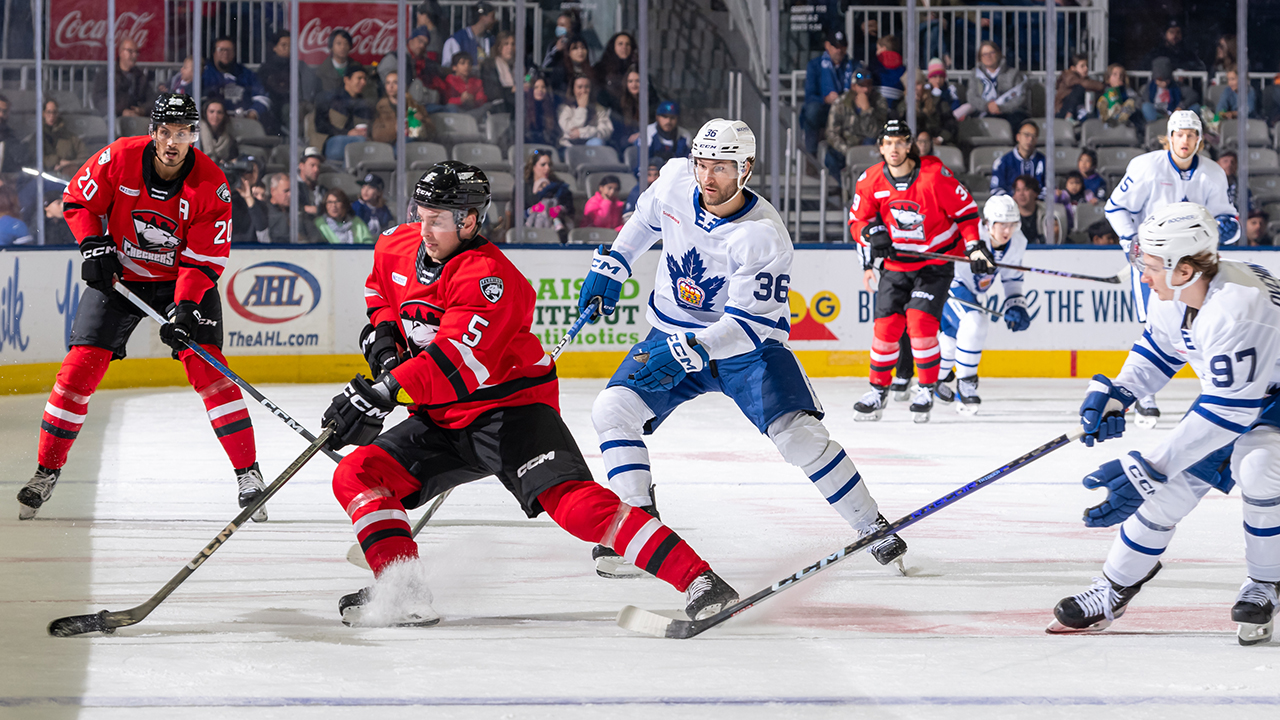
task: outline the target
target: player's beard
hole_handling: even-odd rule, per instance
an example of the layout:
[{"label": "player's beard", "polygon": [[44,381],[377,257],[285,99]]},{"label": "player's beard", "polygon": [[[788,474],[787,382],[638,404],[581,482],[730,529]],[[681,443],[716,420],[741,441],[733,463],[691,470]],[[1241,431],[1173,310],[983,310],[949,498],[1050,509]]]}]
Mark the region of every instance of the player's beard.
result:
[{"label": "player's beard", "polygon": [[174,146],[175,155],[172,163],[166,153],[166,148],[161,148],[158,144],[155,155],[156,159],[167,168],[176,168],[181,166],[185,160],[187,155],[190,151],[190,146],[187,146],[185,153],[179,146]]}]

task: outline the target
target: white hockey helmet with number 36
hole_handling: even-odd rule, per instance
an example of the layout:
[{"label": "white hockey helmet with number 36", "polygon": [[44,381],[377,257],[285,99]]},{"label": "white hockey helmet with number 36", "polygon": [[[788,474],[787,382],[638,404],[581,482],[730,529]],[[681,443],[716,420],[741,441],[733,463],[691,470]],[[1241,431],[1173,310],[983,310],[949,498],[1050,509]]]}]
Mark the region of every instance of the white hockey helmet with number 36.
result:
[{"label": "white hockey helmet with number 36", "polygon": [[1198,271],[1187,281],[1179,285],[1174,284],[1173,273],[1179,262],[1186,258],[1194,258],[1209,252],[1216,254],[1219,237],[1217,222],[1203,205],[1189,202],[1180,202],[1166,205],[1145,219],[1138,229],[1138,242],[1131,246],[1131,260],[1138,269],[1146,269],[1144,254],[1159,258],[1164,269],[1166,282],[1177,300],[1180,292],[1200,278],[1202,273]]},{"label": "white hockey helmet with number 36", "polygon": [[696,169],[697,159],[733,161],[737,169],[737,183],[739,191],[744,188],[751,175],[756,155],[756,140],[753,132],[745,122],[727,120],[718,118],[709,121],[702,126],[694,139],[690,155],[690,163]]}]

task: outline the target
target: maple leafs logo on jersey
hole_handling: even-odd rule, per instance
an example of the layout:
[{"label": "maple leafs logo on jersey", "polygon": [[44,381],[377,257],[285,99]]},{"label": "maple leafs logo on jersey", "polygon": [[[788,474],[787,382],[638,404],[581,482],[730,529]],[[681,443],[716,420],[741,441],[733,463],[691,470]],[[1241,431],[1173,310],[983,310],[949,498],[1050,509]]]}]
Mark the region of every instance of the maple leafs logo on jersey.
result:
[{"label": "maple leafs logo on jersey", "polygon": [[686,309],[705,311],[711,310],[717,293],[722,289],[726,282],[725,278],[719,277],[704,278],[706,270],[701,257],[695,248],[691,248],[682,257],[679,263],[670,255],[665,256],[672,283],[673,297],[678,305]]},{"label": "maple leafs logo on jersey", "polygon": [[227,183],[223,182],[219,187],[216,192],[219,199],[226,203],[230,203],[231,197]]},{"label": "maple leafs logo on jersey", "polygon": [[409,300],[402,304],[400,310],[401,325],[405,336],[412,346],[410,350],[413,355],[431,344],[438,331],[443,310],[436,306],[421,300]]}]

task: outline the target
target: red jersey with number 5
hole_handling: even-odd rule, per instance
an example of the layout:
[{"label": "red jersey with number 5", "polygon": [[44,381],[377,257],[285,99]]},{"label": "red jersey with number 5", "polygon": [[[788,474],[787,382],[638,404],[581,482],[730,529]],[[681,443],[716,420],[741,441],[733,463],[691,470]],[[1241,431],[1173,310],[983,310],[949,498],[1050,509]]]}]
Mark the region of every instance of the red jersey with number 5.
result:
[{"label": "red jersey with number 5", "polygon": [[153,171],[154,147],[149,136],[121,138],[87,160],[64,193],[64,216],[77,240],[104,234],[102,220],[106,217],[106,234],[114,239],[126,281],[147,282],[176,281],[175,302],[186,300],[197,302],[215,285],[227,261],[231,231],[231,197],[225,174],[203,153],[192,146],[177,176],[166,182]]},{"label": "red jersey with number 5", "polygon": [[[852,237],[862,244],[861,232],[863,228],[878,218],[887,228],[896,250],[916,250],[962,256],[967,241],[978,241],[979,216],[977,205],[968,191],[937,157],[926,156],[921,158],[916,171],[904,178],[891,178],[884,162],[872,166],[858,178],[850,211],[849,225]],[[942,264],[943,260],[924,260],[917,262],[885,260],[884,269],[896,271],[914,271],[926,264]]]},{"label": "red jersey with number 5", "polygon": [[420,257],[420,223],[406,223],[386,232],[376,242],[373,268],[366,283],[365,294],[369,318],[374,325],[389,321],[399,324],[412,356],[391,372],[415,405],[414,412],[427,414],[436,425],[453,429],[465,427],[483,413],[496,408],[542,403],[558,409],[558,382],[554,363],[530,328],[536,296],[530,283],[496,246],[481,237],[477,243],[429,270]]}]

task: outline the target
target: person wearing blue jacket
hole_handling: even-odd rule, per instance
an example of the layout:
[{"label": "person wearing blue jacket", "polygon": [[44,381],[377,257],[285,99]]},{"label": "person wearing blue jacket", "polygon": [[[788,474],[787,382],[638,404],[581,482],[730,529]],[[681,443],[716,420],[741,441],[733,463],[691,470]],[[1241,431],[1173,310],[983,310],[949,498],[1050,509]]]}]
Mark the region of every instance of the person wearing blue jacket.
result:
[{"label": "person wearing blue jacket", "polygon": [[226,101],[225,106],[228,114],[255,119],[261,123],[268,134],[279,134],[279,124],[272,110],[269,96],[255,73],[235,60],[235,42],[229,37],[220,37],[215,42],[214,57],[206,63],[202,76],[202,93],[207,96],[216,94]]},{"label": "person wearing blue jacket", "polygon": [[[1016,147],[995,161],[990,181],[990,190],[992,195],[1012,195],[1015,181],[1020,175],[1032,175],[1040,183],[1041,189],[1045,187],[1045,169],[1046,159],[1043,153],[1037,149],[1039,127],[1032,120],[1026,120],[1018,127],[1016,137]],[[1044,198],[1043,189],[1039,197]]]},{"label": "person wearing blue jacket", "polygon": [[830,108],[851,85],[856,65],[847,57],[847,41],[842,31],[827,33],[823,54],[808,63],[805,84],[805,99],[802,111],[802,125],[804,130],[806,153],[816,154],[819,141],[827,125]]}]

